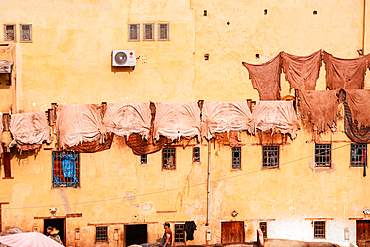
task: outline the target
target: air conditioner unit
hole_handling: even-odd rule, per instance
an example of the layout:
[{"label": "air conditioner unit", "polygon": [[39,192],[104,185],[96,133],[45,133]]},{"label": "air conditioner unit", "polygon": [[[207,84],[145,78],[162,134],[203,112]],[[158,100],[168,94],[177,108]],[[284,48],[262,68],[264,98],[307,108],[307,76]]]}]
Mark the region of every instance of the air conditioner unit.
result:
[{"label": "air conditioner unit", "polygon": [[112,66],[118,67],[123,66],[136,66],[136,62],[135,51],[133,50],[113,50],[112,55]]}]

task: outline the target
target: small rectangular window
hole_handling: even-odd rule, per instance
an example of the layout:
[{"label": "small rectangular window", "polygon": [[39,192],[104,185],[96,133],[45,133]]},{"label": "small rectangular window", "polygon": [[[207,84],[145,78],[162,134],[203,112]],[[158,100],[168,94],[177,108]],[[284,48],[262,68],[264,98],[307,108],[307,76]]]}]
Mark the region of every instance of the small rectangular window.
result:
[{"label": "small rectangular window", "polygon": [[260,228],[263,234],[263,237],[266,238],[267,238],[267,222],[260,222],[259,224],[259,228]]},{"label": "small rectangular window", "polygon": [[175,238],[174,242],[177,243],[185,243],[185,237],[184,224],[175,224]]},{"label": "small rectangular window", "polygon": [[367,152],[367,144],[351,144],[351,167],[363,167],[365,162],[365,166],[367,166],[367,158],[366,160]]},{"label": "small rectangular window", "polygon": [[141,155],[140,158],[140,164],[143,165],[147,165],[148,163],[148,159],[147,154],[143,154],[145,155]]},{"label": "small rectangular window", "polygon": [[131,41],[140,41],[140,24],[129,24],[128,27],[128,40]]},{"label": "small rectangular window", "polygon": [[3,154],[3,158],[4,172],[4,176],[7,178],[11,178],[11,171],[10,156],[10,152],[4,152]]},{"label": "small rectangular window", "polygon": [[241,147],[233,147],[232,150],[232,169],[241,169]]},{"label": "small rectangular window", "polygon": [[162,152],[163,164],[163,169],[167,169],[172,170],[176,169],[176,157],[175,148],[163,148]]},{"label": "small rectangular window", "polygon": [[143,24],[143,40],[154,40],[154,24]]},{"label": "small rectangular window", "polygon": [[315,144],[315,167],[331,167],[331,144]]},{"label": "small rectangular window", "polygon": [[158,40],[169,40],[169,25],[168,23],[164,24],[160,23],[159,25],[158,23]]},{"label": "small rectangular window", "polygon": [[107,242],[108,240],[108,227],[106,226],[96,226],[96,241],[99,242]]},{"label": "small rectangular window", "polygon": [[199,163],[200,161],[200,148],[198,147],[194,147],[193,150],[193,163]]},{"label": "small rectangular window", "polygon": [[278,168],[279,166],[279,146],[263,146],[263,167],[266,168]]},{"label": "small rectangular window", "polygon": [[4,41],[16,41],[16,25],[14,24],[5,24],[4,27]]},{"label": "small rectangular window", "polygon": [[32,25],[30,24],[20,24],[20,41],[23,42],[32,42]]},{"label": "small rectangular window", "polygon": [[325,221],[314,221],[314,238],[317,239],[325,239]]},{"label": "small rectangular window", "polygon": [[79,187],[80,183],[80,173],[79,154],[78,152],[68,151],[55,151],[52,153],[53,175],[53,187]]}]

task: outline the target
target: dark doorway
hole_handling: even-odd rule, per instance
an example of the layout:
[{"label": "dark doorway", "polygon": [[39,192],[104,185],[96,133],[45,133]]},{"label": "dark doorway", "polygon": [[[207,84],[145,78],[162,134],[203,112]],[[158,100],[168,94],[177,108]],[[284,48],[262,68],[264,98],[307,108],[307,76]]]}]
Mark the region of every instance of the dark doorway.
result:
[{"label": "dark doorway", "polygon": [[52,226],[54,229],[54,227],[59,231],[58,235],[59,235],[64,245],[66,244],[65,233],[65,218],[61,218],[57,219],[44,219],[44,231],[43,231],[46,236],[46,230],[48,226]]},{"label": "dark doorway", "polygon": [[370,247],[370,220],[360,220],[356,221],[356,243],[358,247]]},{"label": "dark doorway", "polygon": [[125,225],[125,232],[126,246],[129,246],[133,244],[140,244],[147,243],[147,225],[145,224],[137,224],[133,225]]},{"label": "dark doorway", "polygon": [[236,222],[222,222],[221,225],[221,243],[229,243],[244,242],[245,235],[244,226],[244,222],[240,221]]}]

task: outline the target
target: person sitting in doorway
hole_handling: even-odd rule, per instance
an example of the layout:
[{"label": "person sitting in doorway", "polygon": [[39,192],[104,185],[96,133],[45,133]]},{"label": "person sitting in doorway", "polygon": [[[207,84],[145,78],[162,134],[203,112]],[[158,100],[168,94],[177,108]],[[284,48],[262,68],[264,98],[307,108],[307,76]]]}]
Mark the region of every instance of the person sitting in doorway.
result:
[{"label": "person sitting in doorway", "polygon": [[55,227],[53,228],[52,226],[48,226],[47,229],[47,236],[52,239],[59,243],[59,244],[64,245],[59,235],[58,236],[59,231],[59,229],[58,231]]}]

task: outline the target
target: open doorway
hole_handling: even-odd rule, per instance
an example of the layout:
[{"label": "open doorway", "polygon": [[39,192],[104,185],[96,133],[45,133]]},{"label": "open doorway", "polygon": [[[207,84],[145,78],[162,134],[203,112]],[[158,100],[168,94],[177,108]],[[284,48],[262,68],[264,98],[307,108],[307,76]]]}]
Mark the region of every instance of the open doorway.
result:
[{"label": "open doorway", "polygon": [[125,225],[125,232],[126,246],[129,246],[133,244],[140,244],[147,243],[147,225],[145,224],[137,224],[133,225]]},{"label": "open doorway", "polygon": [[48,226],[52,226],[53,228],[55,227],[58,231],[59,229],[59,233],[58,233],[63,243],[66,244],[65,233],[65,218],[60,218],[56,219],[44,219],[44,231],[43,231],[46,236],[46,230]]}]

